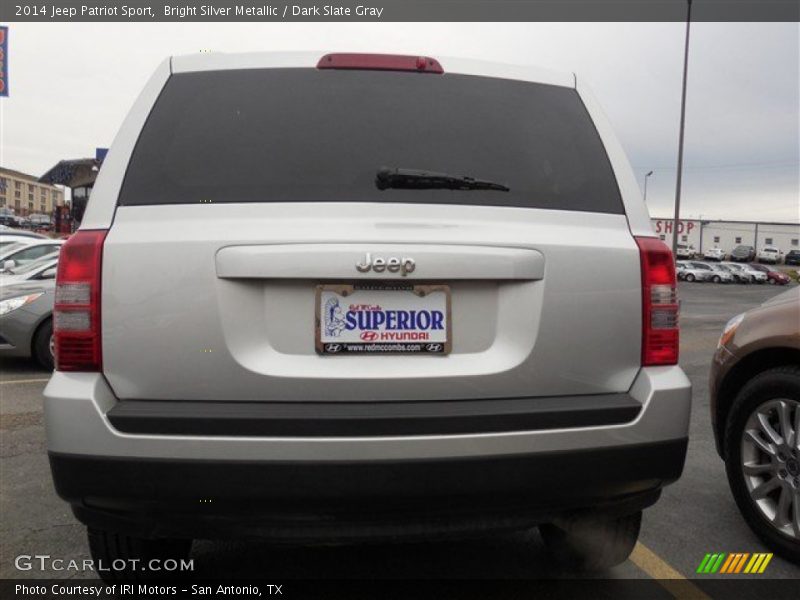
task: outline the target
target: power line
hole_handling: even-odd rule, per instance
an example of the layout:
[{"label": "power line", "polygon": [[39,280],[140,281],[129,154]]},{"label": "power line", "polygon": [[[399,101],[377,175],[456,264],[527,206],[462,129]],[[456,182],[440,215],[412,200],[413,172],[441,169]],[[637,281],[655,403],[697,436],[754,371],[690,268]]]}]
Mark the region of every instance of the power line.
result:
[{"label": "power line", "polygon": [[[800,169],[800,162],[764,162],[760,163],[744,163],[720,165],[688,166],[683,167],[684,170],[721,170],[725,169],[756,168],[796,168]],[[651,166],[646,167],[640,166],[634,166],[633,168],[638,171],[652,170],[676,170],[677,166]]]}]

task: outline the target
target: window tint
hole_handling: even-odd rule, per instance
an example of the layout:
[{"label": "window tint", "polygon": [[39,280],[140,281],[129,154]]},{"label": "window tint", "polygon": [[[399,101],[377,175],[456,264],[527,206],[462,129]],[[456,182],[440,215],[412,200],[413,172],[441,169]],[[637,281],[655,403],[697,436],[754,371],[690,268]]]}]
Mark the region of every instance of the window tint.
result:
[{"label": "window tint", "polygon": [[[165,86],[136,144],[119,198],[120,205],[246,202],[309,202],[330,201],[480,204],[623,213],[622,203],[610,163],[592,122],[575,89],[517,81],[452,74],[436,75],[412,73],[302,69],[267,69],[174,74]],[[488,180],[510,186],[510,192],[388,189],[380,192],[375,185],[376,172],[380,167],[417,169]]]}]

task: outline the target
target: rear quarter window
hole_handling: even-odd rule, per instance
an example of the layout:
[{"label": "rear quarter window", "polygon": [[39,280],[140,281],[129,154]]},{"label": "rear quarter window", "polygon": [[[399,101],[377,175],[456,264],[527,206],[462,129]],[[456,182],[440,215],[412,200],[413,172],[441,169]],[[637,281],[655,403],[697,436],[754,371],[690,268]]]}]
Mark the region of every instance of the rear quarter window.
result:
[{"label": "rear quarter window", "polygon": [[[598,134],[575,89],[526,82],[452,74],[438,75],[411,73],[304,69],[266,69],[187,73],[171,76],[155,105],[135,146],[118,200],[120,205],[270,202],[386,202],[488,205],[620,213],[624,212],[615,176]],[[488,180],[509,186],[510,191],[377,189],[374,176],[381,167],[425,170]]]}]

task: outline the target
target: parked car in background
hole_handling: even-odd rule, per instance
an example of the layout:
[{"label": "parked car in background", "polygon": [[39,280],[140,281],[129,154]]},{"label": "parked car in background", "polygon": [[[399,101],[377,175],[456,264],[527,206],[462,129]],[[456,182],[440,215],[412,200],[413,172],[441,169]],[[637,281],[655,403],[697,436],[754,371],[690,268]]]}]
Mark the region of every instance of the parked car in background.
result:
[{"label": "parked car in background", "polygon": [[726,283],[732,283],[736,281],[736,280],[732,272],[723,265],[716,263],[712,264],[709,264],[709,266],[715,273],[711,280],[712,282],[719,283],[719,282]]},{"label": "parked car in background", "polygon": [[[687,261],[690,266],[691,273],[696,277],[698,281],[711,281],[717,283],[721,282],[721,276],[711,268],[713,267],[707,263],[696,261]],[[688,272],[685,280],[691,281],[688,277]],[[701,277],[697,277],[698,271],[701,275]]]},{"label": "parked car in background", "polygon": [[676,274],[679,279],[690,282],[711,280],[712,274],[710,267],[697,267],[696,264],[691,261],[676,261]]},{"label": "parked car in background", "polygon": [[749,265],[751,269],[765,273],[767,277],[767,283],[774,285],[777,284],[782,286],[791,282],[791,278],[784,273],[774,268],[769,267],[762,264],[753,263]]},{"label": "parked car in background", "polygon": [[0,252],[11,244],[20,242],[27,243],[37,240],[43,240],[48,239],[46,236],[33,232],[10,228],[7,228],[0,230]]},{"label": "parked car in background", "polygon": [[17,267],[0,272],[0,286],[7,286],[30,280],[34,280],[55,279],[58,260],[58,253],[51,253],[51,254]]},{"label": "parked car in background", "polygon": [[755,249],[753,246],[743,245],[737,245],[730,254],[730,260],[734,262],[750,262],[754,260],[756,255]]},{"label": "parked car in background", "polygon": [[24,282],[12,285],[3,285],[0,289],[0,357],[34,357],[44,368],[53,369],[54,351],[52,319],[55,279],[45,279]]},{"label": "parked car in background", "polygon": [[741,273],[735,268],[731,268],[730,264],[722,263],[716,263],[715,267],[728,272],[731,276],[731,281],[735,283],[750,283],[750,278]]},{"label": "parked car in background", "polygon": [[52,229],[52,221],[50,216],[45,214],[32,214],[28,216],[28,220],[32,229],[47,230],[45,231]]},{"label": "parked car in background", "polygon": [[742,269],[751,277],[751,282],[761,284],[766,283],[768,280],[767,274],[764,272],[754,268],[749,264],[741,264]]},{"label": "parked car in background", "polygon": [[733,272],[737,277],[740,283],[765,283],[767,279],[766,273],[754,269],[748,264],[744,264],[728,262],[722,263]]},{"label": "parked car in background", "polygon": [[[552,558],[575,569],[603,570],[626,560],[636,544],[643,512],[684,469],[692,387],[678,363],[678,307],[672,251],[656,236],[628,161],[579,77],[460,59],[441,65],[432,58],[360,54],[224,55],[196,54],[163,62],[125,120],[103,165],[81,228],[64,244],[54,304],[57,367],[43,394],[50,466],[56,489],[86,526],[91,556],[102,565],[125,559],[185,558],[193,539],[265,535],[274,540],[315,541],[538,528]],[[105,570],[107,578],[140,578],[137,572]],[[531,168],[532,155],[547,169]]]},{"label": "parked car in background", "polygon": [[4,253],[11,250],[11,249],[24,247],[25,243],[25,238],[6,238],[1,240],[0,241],[0,253]]},{"label": "parked car in background", "polygon": [[709,385],[711,417],[718,452],[724,461],[730,487],[739,509],[750,528],[774,551],[795,562],[800,561],[800,288],[795,288],[773,298],[760,306],[730,319],[723,330],[712,362]]},{"label": "parked car in background", "polygon": [[786,255],[783,262],[787,265],[800,265],[800,250],[790,250]]},{"label": "parked car in background", "polygon": [[685,259],[690,259],[695,257],[696,252],[693,246],[694,245],[678,244],[676,250],[676,258]]},{"label": "parked car in background", "polygon": [[720,264],[734,275],[734,280],[738,283],[748,284],[752,282],[752,277],[742,268],[741,264],[729,262],[724,262]]},{"label": "parked car in background", "polygon": [[29,263],[51,254],[59,251],[64,242],[63,240],[49,239],[46,238],[41,240],[32,240],[28,243],[24,242],[19,243],[0,250],[0,271],[6,271]]},{"label": "parked car in background", "polygon": [[764,263],[777,264],[781,261],[782,257],[782,253],[779,248],[772,246],[765,246],[758,252],[758,263]]},{"label": "parked car in background", "polygon": [[708,248],[704,253],[704,258],[708,260],[722,261],[726,259],[726,254],[724,250],[720,248]]}]

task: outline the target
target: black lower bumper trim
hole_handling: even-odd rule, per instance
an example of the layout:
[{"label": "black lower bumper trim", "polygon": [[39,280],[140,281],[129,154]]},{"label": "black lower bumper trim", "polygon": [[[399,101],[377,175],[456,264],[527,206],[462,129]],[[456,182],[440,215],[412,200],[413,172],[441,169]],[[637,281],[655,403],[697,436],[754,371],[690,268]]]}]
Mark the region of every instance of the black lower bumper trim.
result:
[{"label": "black lower bumper trim", "polygon": [[420,530],[476,529],[476,523],[510,529],[512,523],[537,523],[579,509],[638,510],[656,500],[660,488],[680,477],[686,455],[686,438],[651,444],[564,452],[479,458],[331,463],[201,461],[105,458],[50,453],[50,460],[57,493],[72,504],[79,519],[88,525],[149,536],[313,538],[341,536],[331,532],[358,532],[366,528],[368,537],[374,537],[379,530],[398,535]]},{"label": "black lower bumper trim", "polygon": [[503,399],[395,402],[256,402],[121,400],[108,413],[109,422],[120,432],[146,434],[245,436],[348,436],[461,434],[597,426],[626,423],[636,418],[643,405],[626,394],[594,395]]}]

